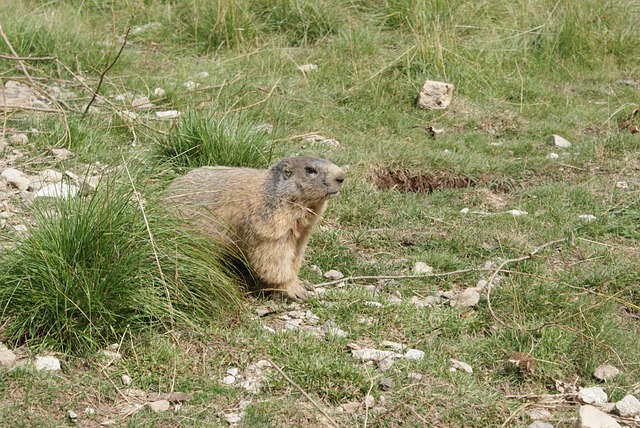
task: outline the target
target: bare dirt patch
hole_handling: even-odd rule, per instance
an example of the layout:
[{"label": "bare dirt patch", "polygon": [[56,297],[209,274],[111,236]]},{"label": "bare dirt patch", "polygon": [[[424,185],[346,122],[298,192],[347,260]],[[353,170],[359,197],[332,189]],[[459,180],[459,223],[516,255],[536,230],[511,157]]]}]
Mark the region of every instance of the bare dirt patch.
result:
[{"label": "bare dirt patch", "polygon": [[439,190],[448,189],[457,189],[477,186],[477,181],[472,178],[446,172],[430,173],[416,171],[406,168],[399,168],[395,169],[387,168],[378,168],[373,172],[372,181],[379,190],[396,190],[403,193],[410,192],[427,193]]}]

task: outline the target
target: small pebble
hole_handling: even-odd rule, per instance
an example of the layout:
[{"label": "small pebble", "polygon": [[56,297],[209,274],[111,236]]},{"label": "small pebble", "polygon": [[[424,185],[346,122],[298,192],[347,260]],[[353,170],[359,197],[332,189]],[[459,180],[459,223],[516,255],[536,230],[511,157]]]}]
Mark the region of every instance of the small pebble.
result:
[{"label": "small pebble", "polygon": [[29,139],[27,135],[22,133],[21,133],[13,135],[11,140],[13,145],[19,145],[28,143]]},{"label": "small pebble", "polygon": [[337,270],[332,269],[324,273],[324,277],[330,280],[339,280],[344,278],[344,274]]},{"label": "small pebble", "polygon": [[167,400],[159,400],[152,402],[148,403],[150,410],[156,413],[162,412],[166,411],[170,409],[170,402]]},{"label": "small pebble", "polygon": [[74,420],[78,418],[78,414],[72,410],[67,410],[66,415],[69,419]]},{"label": "small pebble", "polygon": [[131,377],[125,374],[121,376],[121,381],[124,386],[128,386],[131,385],[132,381]]}]

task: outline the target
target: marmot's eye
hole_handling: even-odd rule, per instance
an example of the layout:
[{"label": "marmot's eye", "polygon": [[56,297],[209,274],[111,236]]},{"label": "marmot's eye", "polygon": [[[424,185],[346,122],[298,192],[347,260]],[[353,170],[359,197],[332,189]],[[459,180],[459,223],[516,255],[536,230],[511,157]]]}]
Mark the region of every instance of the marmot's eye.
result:
[{"label": "marmot's eye", "polygon": [[311,167],[305,167],[305,171],[309,174],[317,174],[317,170],[315,168]]}]

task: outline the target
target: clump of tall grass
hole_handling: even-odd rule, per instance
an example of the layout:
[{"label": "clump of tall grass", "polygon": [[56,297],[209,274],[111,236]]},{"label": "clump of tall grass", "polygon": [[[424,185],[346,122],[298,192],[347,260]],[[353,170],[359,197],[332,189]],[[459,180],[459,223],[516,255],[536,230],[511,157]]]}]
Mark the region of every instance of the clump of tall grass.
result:
[{"label": "clump of tall grass", "polygon": [[267,133],[261,130],[251,123],[243,121],[240,117],[233,115],[227,115],[221,118],[215,118],[210,114],[203,115],[194,112],[190,112],[182,117],[176,127],[168,136],[157,141],[157,152],[159,159],[177,167],[186,167],[191,168],[209,165],[240,166],[260,167],[268,165],[271,160],[273,145]]},{"label": "clump of tall grass", "polygon": [[27,342],[32,345],[79,354],[119,340],[126,333],[138,333],[148,329],[171,328],[178,323],[196,326],[218,319],[228,319],[229,313],[241,306],[239,292],[218,262],[214,245],[196,236],[160,208],[160,204],[152,200],[152,192],[145,196],[146,200],[125,180],[110,179],[104,181],[92,196],[71,198],[54,202],[53,207],[38,204],[34,214],[37,226],[9,252],[0,254],[0,319],[4,320],[0,339],[14,343]]}]

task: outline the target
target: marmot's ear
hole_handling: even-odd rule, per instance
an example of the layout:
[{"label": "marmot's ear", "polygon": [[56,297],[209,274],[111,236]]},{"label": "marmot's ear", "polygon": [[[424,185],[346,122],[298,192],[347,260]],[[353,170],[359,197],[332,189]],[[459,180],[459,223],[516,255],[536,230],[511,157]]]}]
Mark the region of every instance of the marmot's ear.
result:
[{"label": "marmot's ear", "polygon": [[290,178],[292,176],[293,172],[290,166],[289,165],[285,165],[282,170],[284,179],[286,180]]}]

